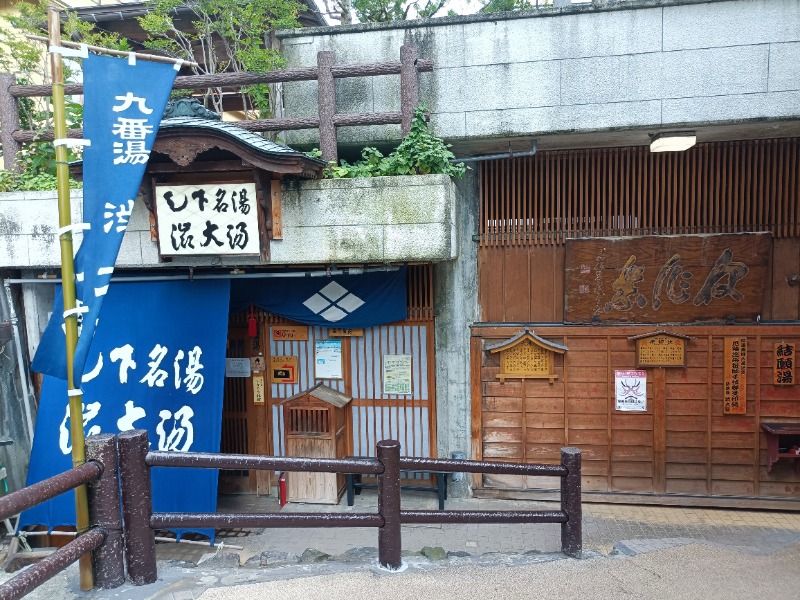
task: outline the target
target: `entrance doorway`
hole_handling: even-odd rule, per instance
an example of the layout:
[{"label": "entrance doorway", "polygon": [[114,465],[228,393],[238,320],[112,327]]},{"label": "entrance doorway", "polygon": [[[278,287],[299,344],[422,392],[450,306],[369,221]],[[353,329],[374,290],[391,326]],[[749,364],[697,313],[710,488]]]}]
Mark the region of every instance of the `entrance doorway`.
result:
[{"label": "entrance doorway", "polygon": [[[263,371],[253,368],[248,377],[226,377],[221,444],[222,453],[253,454],[283,456],[285,452],[282,402],[320,382],[352,398],[347,415],[352,436],[347,440],[347,455],[374,456],[376,443],[383,439],[399,439],[404,456],[434,457],[436,453],[436,411],[432,265],[416,265],[408,268],[406,320],[386,325],[347,331],[299,324],[257,309],[253,313],[257,323],[257,336],[248,336],[249,309],[231,316],[227,358],[263,359]],[[245,471],[221,471],[219,493],[267,495],[275,480],[273,473]],[[316,368],[320,342],[331,342],[341,350],[341,377],[330,377],[331,373],[319,372]],[[409,393],[397,393],[397,388],[385,385],[386,359],[408,366],[405,373]],[[289,339],[280,333],[288,329],[294,332]],[[273,363],[277,357],[290,359]]]}]

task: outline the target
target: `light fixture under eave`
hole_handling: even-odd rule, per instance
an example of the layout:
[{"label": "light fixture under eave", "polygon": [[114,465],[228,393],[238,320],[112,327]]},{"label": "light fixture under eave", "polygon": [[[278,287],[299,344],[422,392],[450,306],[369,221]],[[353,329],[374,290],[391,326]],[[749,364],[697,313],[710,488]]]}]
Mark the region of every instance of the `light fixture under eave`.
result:
[{"label": "light fixture under eave", "polygon": [[684,151],[690,148],[696,144],[696,134],[692,131],[683,131],[679,132],[666,132],[658,133],[652,136],[650,146],[650,152]]}]

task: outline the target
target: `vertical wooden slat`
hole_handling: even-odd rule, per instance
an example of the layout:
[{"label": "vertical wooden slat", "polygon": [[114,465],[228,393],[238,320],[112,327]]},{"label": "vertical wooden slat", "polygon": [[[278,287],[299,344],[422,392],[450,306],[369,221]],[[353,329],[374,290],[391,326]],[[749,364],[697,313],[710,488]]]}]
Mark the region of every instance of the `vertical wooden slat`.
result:
[{"label": "vertical wooden slat", "polygon": [[741,214],[741,205],[743,201],[742,188],[742,178],[743,170],[741,167],[741,143],[738,142],[734,144],[733,155],[732,181],[734,182],[732,192],[732,204],[733,212],[731,219],[733,226],[732,231],[737,232],[743,230],[741,226],[743,222]]},{"label": "vertical wooden slat", "polygon": [[563,153],[559,153],[556,158],[556,177],[557,185],[555,193],[556,219],[554,225],[555,232],[554,239],[554,243],[559,244],[563,243],[563,232],[565,228],[564,219],[563,201],[566,197],[566,191],[562,174]]},{"label": "vertical wooden slat", "polygon": [[534,185],[532,186],[533,196],[532,200],[533,210],[533,230],[532,243],[535,245],[539,243],[540,221],[540,205],[543,182],[541,167],[543,163],[542,155],[537,155],[533,158],[534,178]]},{"label": "vertical wooden slat", "polygon": [[[482,346],[482,339],[478,337],[470,337],[470,373],[471,417],[471,459],[478,461],[483,460],[482,419],[482,397],[483,387],[481,377],[483,353]],[[483,487],[482,475],[476,473],[472,475],[472,484],[473,488]]]},{"label": "vertical wooden slat", "polygon": [[437,422],[435,372],[435,349],[433,329],[432,322],[426,337],[427,345],[428,367],[428,409],[429,427],[430,451],[430,457],[438,457],[437,446]]},{"label": "vertical wooden slat", "polygon": [[776,188],[775,198],[781,202],[779,202],[776,216],[777,234],[778,237],[785,237],[788,235],[787,202],[780,201],[784,198],[785,185],[784,178],[784,159],[783,144],[777,141],[774,145],[775,154],[776,172],[775,176]]},{"label": "vertical wooden slat", "polygon": [[666,377],[664,368],[660,367],[652,369],[654,377],[653,386],[654,399],[653,418],[653,452],[654,456],[653,465],[653,488],[656,493],[663,493],[666,489],[666,437],[667,433],[666,404]]},{"label": "vertical wooden slat", "polygon": [[[754,366],[755,396],[754,419],[755,423],[760,423],[761,399],[761,381],[762,383],[761,368],[762,340],[761,336],[756,335],[755,353],[756,351],[755,361],[751,362],[748,360]],[[754,496],[760,496],[760,436],[761,434],[760,427],[753,427],[754,433],[753,479],[754,483]]]},{"label": "vertical wooden slat", "polygon": [[800,236],[800,177],[798,159],[800,152],[800,144],[796,143],[792,143],[789,147],[789,151],[791,156],[789,172],[792,176],[792,183],[791,188],[787,192],[790,209],[790,221],[793,225],[789,232],[789,236],[794,237]]},{"label": "vertical wooden slat", "polygon": [[479,202],[478,211],[479,246],[486,246],[486,221],[488,217],[487,212],[486,183],[485,171],[486,169],[486,162],[480,162],[477,167],[478,177]]},{"label": "vertical wooden slat", "polygon": [[707,349],[707,361],[706,365],[707,373],[706,396],[707,400],[706,404],[707,418],[706,455],[706,493],[711,493],[713,483],[712,479],[712,475],[713,433],[713,336],[708,335],[706,339]]},{"label": "vertical wooden slat", "polygon": [[775,235],[776,231],[776,200],[774,182],[774,172],[775,166],[773,146],[770,142],[765,142],[764,148],[765,158],[765,163],[763,167],[765,179],[765,192],[768,199],[769,210],[766,223],[767,222]]},{"label": "vertical wooden slat", "polygon": [[543,152],[533,157],[481,163],[480,217],[481,247],[495,246],[561,245],[567,237],[585,236],[713,233],[770,230],[777,238],[798,234],[798,164],[800,157],[797,139],[703,144],[685,153],[651,154],[646,147]]}]

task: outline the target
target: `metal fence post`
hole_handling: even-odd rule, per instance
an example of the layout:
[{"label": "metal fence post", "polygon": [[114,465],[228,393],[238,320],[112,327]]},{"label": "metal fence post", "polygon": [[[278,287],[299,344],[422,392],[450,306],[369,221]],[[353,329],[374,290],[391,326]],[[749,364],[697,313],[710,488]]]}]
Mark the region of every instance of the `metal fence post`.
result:
[{"label": "metal fence post", "polygon": [[382,567],[396,570],[401,567],[401,533],[400,510],[400,443],[395,440],[384,440],[377,443],[377,458],[383,464],[384,470],[378,477],[378,510],[385,523],[378,529],[379,553],[379,562]]},{"label": "metal fence post", "polygon": [[147,432],[142,430],[134,430],[121,433],[118,438],[122,502],[127,570],[129,578],[134,585],[143,585],[156,582],[157,574],[154,531],[150,528],[150,519],[152,511],[152,498],[150,469],[144,460],[148,450]]},{"label": "metal fence post", "polygon": [[103,471],[99,479],[88,485],[90,527],[102,527],[108,532],[103,544],[93,552],[95,586],[102,589],[117,588],[125,582],[123,556],[122,521],[120,511],[120,500],[118,480],[118,468],[116,436],[109,434],[102,434],[86,438],[86,460],[93,460],[103,464]]},{"label": "metal fence post", "polygon": [[561,465],[567,469],[568,474],[561,478],[561,509],[567,514],[568,520],[561,525],[561,534],[562,552],[568,556],[575,558],[580,558],[582,553],[582,517],[581,494],[581,453],[579,449],[574,447],[561,448]]}]

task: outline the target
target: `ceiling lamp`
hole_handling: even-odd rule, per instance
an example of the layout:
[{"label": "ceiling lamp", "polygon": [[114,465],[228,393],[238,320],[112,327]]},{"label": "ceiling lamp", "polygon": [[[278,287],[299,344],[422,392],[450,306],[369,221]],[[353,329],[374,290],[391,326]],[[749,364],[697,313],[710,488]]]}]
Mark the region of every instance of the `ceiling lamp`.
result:
[{"label": "ceiling lamp", "polygon": [[683,131],[679,132],[664,132],[655,134],[651,137],[650,150],[652,152],[685,151],[696,144],[696,134],[692,131]]}]

